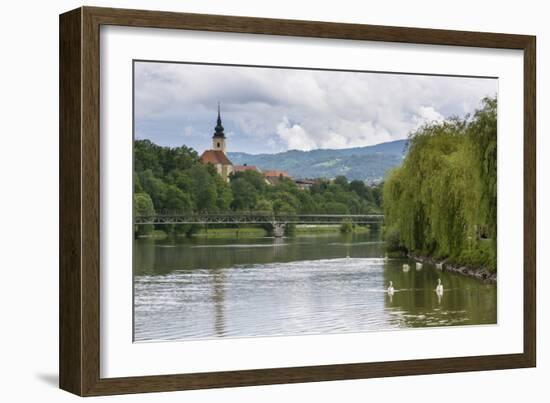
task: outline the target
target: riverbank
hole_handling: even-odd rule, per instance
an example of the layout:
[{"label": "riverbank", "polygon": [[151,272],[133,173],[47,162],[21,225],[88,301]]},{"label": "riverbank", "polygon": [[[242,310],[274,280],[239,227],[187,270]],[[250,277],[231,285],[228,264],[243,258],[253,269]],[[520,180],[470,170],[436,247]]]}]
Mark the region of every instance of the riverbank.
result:
[{"label": "riverbank", "polygon": [[263,228],[257,227],[245,227],[243,228],[217,228],[201,229],[196,233],[191,236],[194,237],[222,238],[255,237],[263,237],[268,236],[268,231]]},{"label": "riverbank", "polygon": [[[294,234],[304,234],[327,233],[338,233],[342,232],[342,224],[328,225],[316,225],[300,224],[295,226]],[[368,233],[370,227],[355,225],[349,233]]]},{"label": "riverbank", "polygon": [[146,234],[142,234],[138,235],[134,234],[134,238],[137,239],[154,239],[161,240],[167,238],[168,236],[166,232],[161,230],[156,230],[156,229],[149,232],[151,233]]},{"label": "riverbank", "polygon": [[[251,237],[265,237],[269,236],[269,231],[260,227],[244,227],[240,228],[201,228],[190,237],[209,238],[228,238]],[[309,225],[296,225],[292,231],[292,235],[325,234],[332,233],[336,234],[341,232],[341,224],[329,225]],[[169,236],[167,233],[161,230],[153,230],[150,234],[144,235],[140,235],[139,238],[146,238],[163,239]],[[369,233],[370,230],[368,226],[362,226],[356,225],[349,233],[362,234]],[[185,236],[185,234],[178,234],[178,236]]]},{"label": "riverbank", "polygon": [[497,272],[488,270],[488,269],[480,267],[471,267],[466,265],[451,263],[445,260],[441,260],[430,257],[424,256],[410,255],[409,258],[422,263],[432,264],[433,266],[441,265],[443,271],[451,272],[461,274],[466,276],[473,277],[488,283],[496,284],[497,280]]}]

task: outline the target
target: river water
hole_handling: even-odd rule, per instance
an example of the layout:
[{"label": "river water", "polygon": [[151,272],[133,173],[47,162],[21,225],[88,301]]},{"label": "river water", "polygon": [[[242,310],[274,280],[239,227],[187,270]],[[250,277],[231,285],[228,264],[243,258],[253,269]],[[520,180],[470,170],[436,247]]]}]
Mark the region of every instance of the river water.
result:
[{"label": "river water", "polygon": [[[377,231],[365,234],[342,235],[338,233],[301,236],[278,239],[265,237],[229,239],[202,238],[166,240],[141,239],[134,241],[134,341],[142,341],[338,333],[456,325],[495,324],[497,314],[497,291],[495,285],[457,274],[439,271],[426,263],[419,271],[408,259],[384,259],[384,246]],[[439,277],[444,287],[444,295],[438,296],[435,290]],[[391,297],[386,291],[389,281],[393,282],[395,293]],[[403,272],[403,263],[410,263],[410,272]]]}]

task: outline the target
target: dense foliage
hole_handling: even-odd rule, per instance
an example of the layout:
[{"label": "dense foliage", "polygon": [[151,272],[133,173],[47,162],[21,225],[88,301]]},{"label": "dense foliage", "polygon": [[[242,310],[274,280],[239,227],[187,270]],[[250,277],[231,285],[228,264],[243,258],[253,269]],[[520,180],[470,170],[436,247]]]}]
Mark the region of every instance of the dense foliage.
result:
[{"label": "dense foliage", "polygon": [[333,180],[320,180],[309,189],[300,189],[292,180],[283,178],[279,182],[272,185],[266,183],[262,174],[254,171],[238,172],[232,176],[230,184],[233,192],[233,201],[230,206],[235,210],[253,210],[289,214],[356,214],[371,213],[379,211],[381,194],[379,187],[370,187],[361,181],[355,181],[349,182],[345,177],[340,176]]},{"label": "dense foliage", "polygon": [[426,124],[410,136],[408,153],[402,166],[391,171],[386,180],[383,189],[385,220],[385,234],[389,250],[448,259],[453,262],[496,270],[497,198],[497,102],[495,98],[485,98],[481,108],[473,116],[462,119],[455,118],[439,123]]},{"label": "dense foliage", "polygon": [[[301,189],[290,179],[281,178],[276,184],[268,184],[261,173],[253,171],[240,172],[232,175],[228,184],[217,174],[213,165],[202,165],[195,150],[185,146],[175,148],[161,147],[148,140],[136,140],[134,144],[134,208],[136,214],[149,215],[164,211],[221,213],[231,211],[257,211],[287,214],[359,214],[381,212],[381,186],[369,187],[362,181],[356,180],[349,182],[343,175],[332,180],[320,179],[310,189]],[[175,229],[164,225],[163,229],[188,232],[192,230],[192,226],[181,226]],[[153,229],[144,227],[137,229],[141,233],[146,233]]]}]

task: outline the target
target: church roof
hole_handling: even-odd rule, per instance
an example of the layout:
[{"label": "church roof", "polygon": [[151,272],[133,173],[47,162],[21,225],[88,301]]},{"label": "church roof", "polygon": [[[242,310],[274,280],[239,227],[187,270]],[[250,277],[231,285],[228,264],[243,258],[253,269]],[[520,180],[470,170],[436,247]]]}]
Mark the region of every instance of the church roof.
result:
[{"label": "church roof", "polygon": [[232,165],[231,161],[227,157],[223,151],[219,150],[205,150],[200,157],[200,161],[205,164],[207,163],[216,164],[228,165]]},{"label": "church roof", "polygon": [[224,129],[223,125],[222,124],[220,112],[220,105],[218,102],[218,112],[217,123],[213,137],[216,137],[225,138]]}]

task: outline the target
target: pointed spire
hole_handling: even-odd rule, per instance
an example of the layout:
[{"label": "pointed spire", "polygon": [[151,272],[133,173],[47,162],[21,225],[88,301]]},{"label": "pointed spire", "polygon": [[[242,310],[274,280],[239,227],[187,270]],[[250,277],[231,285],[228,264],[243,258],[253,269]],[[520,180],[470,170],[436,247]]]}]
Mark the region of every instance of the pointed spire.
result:
[{"label": "pointed spire", "polygon": [[220,107],[220,102],[218,102],[218,111],[217,124],[215,128],[214,138],[215,137],[225,137],[224,132],[224,128],[222,124],[221,118]]}]

